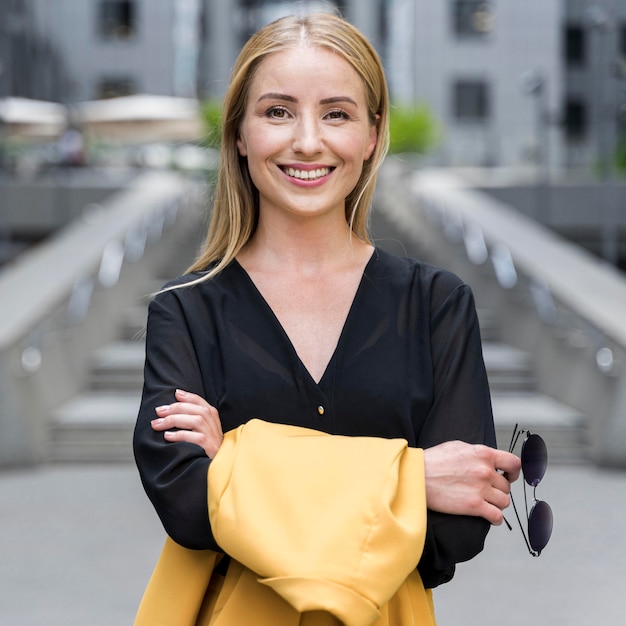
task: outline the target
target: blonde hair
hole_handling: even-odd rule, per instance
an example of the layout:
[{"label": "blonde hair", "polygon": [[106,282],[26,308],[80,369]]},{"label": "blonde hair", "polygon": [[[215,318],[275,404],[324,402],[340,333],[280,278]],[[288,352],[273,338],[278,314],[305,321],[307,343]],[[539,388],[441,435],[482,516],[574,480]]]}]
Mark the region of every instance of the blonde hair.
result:
[{"label": "blonde hair", "polygon": [[372,156],[365,162],[361,176],[355,187],[346,199],[346,218],[353,232],[361,239],[369,243],[368,220],[378,172],[388,148],[388,115],[389,105],[386,79],[380,59],[372,45],[356,28],[340,17],[327,13],[318,13],[299,16],[288,16],[268,24],[251,37],[242,49],[235,63],[223,104],[221,156],[210,224],[205,242],[200,255],[187,272],[202,271],[206,273],[198,280],[204,280],[218,273],[230,263],[254,234],[258,218],[258,193],[250,177],[245,158],[240,156],[237,145],[240,127],[244,119],[250,86],[258,67],[267,55],[304,44],[328,48],[337,53],[354,68],[364,82],[370,122],[378,126],[378,139]]}]

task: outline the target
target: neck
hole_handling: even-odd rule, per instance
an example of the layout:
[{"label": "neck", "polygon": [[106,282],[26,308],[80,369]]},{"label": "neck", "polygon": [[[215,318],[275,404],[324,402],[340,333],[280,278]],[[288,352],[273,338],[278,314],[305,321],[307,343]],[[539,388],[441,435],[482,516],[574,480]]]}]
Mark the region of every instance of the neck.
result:
[{"label": "neck", "polygon": [[305,220],[301,223],[291,223],[280,226],[275,224],[269,225],[260,219],[256,232],[239,256],[239,260],[250,266],[274,266],[279,270],[288,268],[305,273],[321,271],[325,268],[352,261],[371,247],[355,236],[343,218],[340,223],[329,224],[320,219],[316,224],[311,220]]}]

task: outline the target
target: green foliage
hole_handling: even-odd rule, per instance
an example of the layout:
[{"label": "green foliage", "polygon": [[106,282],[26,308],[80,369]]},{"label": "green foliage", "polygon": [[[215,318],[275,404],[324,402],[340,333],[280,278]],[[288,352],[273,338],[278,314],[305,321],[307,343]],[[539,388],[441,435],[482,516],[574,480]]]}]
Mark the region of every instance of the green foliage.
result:
[{"label": "green foliage", "polygon": [[211,99],[206,101],[202,104],[201,111],[206,131],[204,141],[205,145],[212,148],[219,149],[221,141],[222,119],[222,104],[220,100],[216,99]]},{"label": "green foliage", "polygon": [[389,150],[390,154],[410,152],[424,154],[435,145],[438,133],[437,123],[427,106],[408,106],[392,105],[390,111],[390,146]]}]

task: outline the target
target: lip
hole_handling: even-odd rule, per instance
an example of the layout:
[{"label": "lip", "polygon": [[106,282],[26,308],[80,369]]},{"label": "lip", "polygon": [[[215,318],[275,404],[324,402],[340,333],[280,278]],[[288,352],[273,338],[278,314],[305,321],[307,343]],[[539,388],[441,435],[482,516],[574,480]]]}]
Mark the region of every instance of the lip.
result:
[{"label": "lip", "polygon": [[330,176],[336,167],[319,164],[281,164],[278,167],[289,180],[295,184],[306,186],[314,186],[323,182]]}]

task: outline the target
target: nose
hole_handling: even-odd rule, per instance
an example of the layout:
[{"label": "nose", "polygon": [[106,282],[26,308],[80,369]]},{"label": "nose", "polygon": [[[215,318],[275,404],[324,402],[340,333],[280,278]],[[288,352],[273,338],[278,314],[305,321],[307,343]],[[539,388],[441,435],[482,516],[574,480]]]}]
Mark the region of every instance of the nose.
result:
[{"label": "nose", "polygon": [[312,116],[302,116],[294,126],[294,131],[292,147],[295,152],[307,155],[313,155],[319,153],[323,147],[323,142],[321,129],[317,119]]}]

